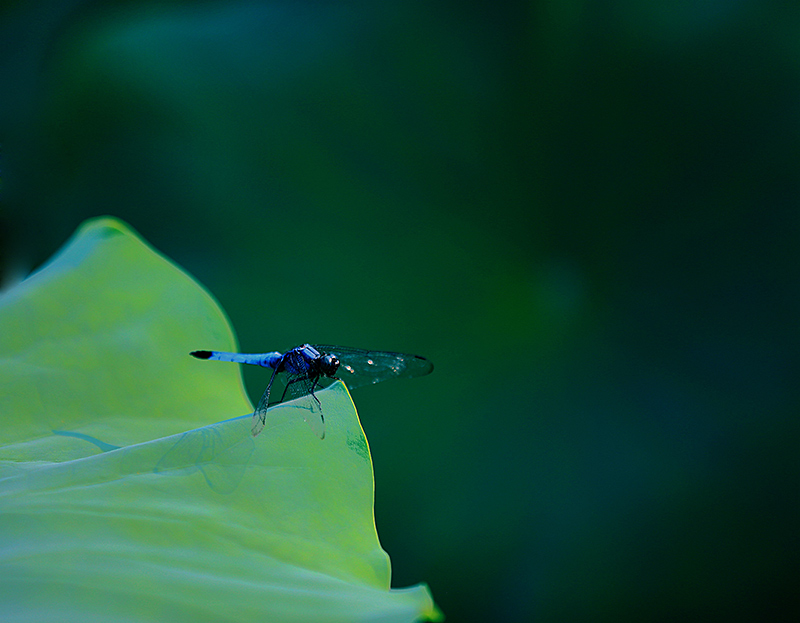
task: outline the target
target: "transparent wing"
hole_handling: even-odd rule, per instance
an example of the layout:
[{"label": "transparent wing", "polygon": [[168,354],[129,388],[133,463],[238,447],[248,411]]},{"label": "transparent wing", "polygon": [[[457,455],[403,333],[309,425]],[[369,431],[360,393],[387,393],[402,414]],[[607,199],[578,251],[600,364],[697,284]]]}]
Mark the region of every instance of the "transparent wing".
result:
[{"label": "transparent wing", "polygon": [[270,395],[275,373],[273,373],[272,377],[253,414],[252,427],[252,433],[254,437],[262,431],[265,425],[268,408],[286,401],[294,401],[292,408],[301,409],[304,420],[311,426],[314,433],[322,440],[325,436],[325,426],[320,402],[313,393],[316,388],[313,380],[306,375],[287,375],[285,388],[280,399],[270,402]]},{"label": "transparent wing", "polygon": [[267,412],[269,405],[269,399],[272,385],[276,375],[277,371],[274,369],[266,389],[253,413],[252,420],[251,430],[253,437],[259,436],[265,425]]},{"label": "transparent wing", "polygon": [[350,389],[381,382],[393,378],[410,378],[427,375],[433,371],[433,364],[425,358],[417,355],[385,351],[370,351],[361,349],[331,345],[316,345],[313,347],[322,352],[336,355],[340,361],[340,365],[337,376],[343,380]]},{"label": "transparent wing", "polygon": [[301,410],[304,419],[310,426],[317,437],[324,440],[325,434],[325,424],[321,404],[314,392],[319,389],[318,378],[310,377],[306,375],[298,375],[288,380],[287,387],[285,392],[294,403],[292,406]]}]

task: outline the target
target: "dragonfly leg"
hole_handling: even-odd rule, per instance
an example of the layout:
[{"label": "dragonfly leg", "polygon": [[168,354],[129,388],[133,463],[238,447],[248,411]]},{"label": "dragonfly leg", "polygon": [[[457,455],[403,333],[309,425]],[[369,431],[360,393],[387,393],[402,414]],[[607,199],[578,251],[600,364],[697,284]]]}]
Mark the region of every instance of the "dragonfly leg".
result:
[{"label": "dragonfly leg", "polygon": [[324,416],[321,409],[321,404],[319,400],[316,396],[314,392],[315,388],[316,388],[319,381],[319,375],[314,380],[310,393],[311,395],[317,403],[320,409],[320,416],[324,424]]},{"label": "dragonfly leg", "polygon": [[319,383],[319,377],[314,379],[314,385],[311,386],[311,397],[317,401],[317,405],[319,408],[319,416],[323,424],[325,423],[325,416],[322,412],[322,404],[317,396],[314,391],[317,387],[317,383]]},{"label": "dragonfly leg", "polygon": [[317,376],[315,379],[311,389],[311,394],[317,402],[319,404],[321,403],[320,402],[317,398],[314,392],[318,384],[320,376]]},{"label": "dragonfly leg", "polygon": [[283,402],[286,394],[290,386],[294,383],[300,381],[304,381],[309,379],[308,375],[298,377],[294,378],[287,383],[285,387],[281,398],[279,402]]}]

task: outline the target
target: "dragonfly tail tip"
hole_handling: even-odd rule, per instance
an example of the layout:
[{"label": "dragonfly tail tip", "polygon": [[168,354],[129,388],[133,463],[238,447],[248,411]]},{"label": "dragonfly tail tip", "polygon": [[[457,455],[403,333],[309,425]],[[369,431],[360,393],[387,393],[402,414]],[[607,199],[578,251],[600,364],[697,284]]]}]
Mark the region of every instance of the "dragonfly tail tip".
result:
[{"label": "dragonfly tail tip", "polygon": [[199,359],[208,359],[211,357],[212,353],[211,351],[201,350],[197,350],[199,351],[193,351],[189,354]]}]

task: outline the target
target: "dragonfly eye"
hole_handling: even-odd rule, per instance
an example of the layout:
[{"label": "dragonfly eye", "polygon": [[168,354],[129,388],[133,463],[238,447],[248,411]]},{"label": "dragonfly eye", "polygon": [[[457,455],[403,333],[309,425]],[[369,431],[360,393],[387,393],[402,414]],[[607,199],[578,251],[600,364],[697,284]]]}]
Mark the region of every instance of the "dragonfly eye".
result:
[{"label": "dragonfly eye", "polygon": [[334,376],[340,364],[338,359],[335,355],[327,354],[321,357],[320,362],[320,371],[326,376],[330,377]]}]

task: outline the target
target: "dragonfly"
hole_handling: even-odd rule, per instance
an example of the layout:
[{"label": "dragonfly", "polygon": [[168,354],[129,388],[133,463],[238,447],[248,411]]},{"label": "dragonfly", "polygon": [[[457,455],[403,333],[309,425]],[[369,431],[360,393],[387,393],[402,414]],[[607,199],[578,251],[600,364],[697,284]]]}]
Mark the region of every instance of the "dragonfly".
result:
[{"label": "dragonfly", "polygon": [[[253,414],[251,432],[254,437],[258,436],[264,428],[268,408],[289,399],[299,399],[299,406],[305,410],[304,417],[320,440],[325,438],[325,422],[321,404],[315,393],[318,388],[335,380],[344,380],[350,389],[394,378],[410,378],[427,375],[433,371],[433,364],[427,359],[418,355],[384,351],[365,350],[356,348],[321,344],[305,344],[282,353],[278,352],[251,354],[203,350],[193,351],[191,355],[199,359],[223,361],[262,366],[273,370],[270,380]],[[270,396],[273,383],[279,373],[285,376],[284,388],[280,399],[270,403]]]}]

